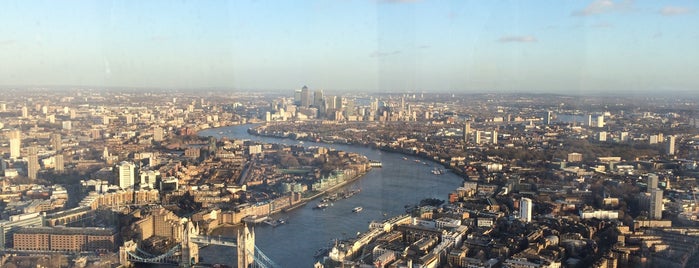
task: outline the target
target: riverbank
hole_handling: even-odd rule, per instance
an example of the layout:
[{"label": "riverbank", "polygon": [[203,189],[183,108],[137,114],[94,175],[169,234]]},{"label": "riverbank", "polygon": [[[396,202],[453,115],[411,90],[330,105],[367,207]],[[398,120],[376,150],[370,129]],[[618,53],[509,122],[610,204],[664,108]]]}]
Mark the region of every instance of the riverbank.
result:
[{"label": "riverbank", "polygon": [[[314,142],[304,142],[303,146],[319,146],[364,155],[369,159],[378,160],[383,163],[383,168],[375,168],[363,175],[360,180],[354,180],[338,190],[361,188],[361,192],[351,198],[341,200],[324,210],[313,209],[311,205],[301,206],[278,216],[286,219],[287,223],[273,228],[263,225],[255,227],[256,245],[266,253],[270,258],[286,267],[312,267],[315,262],[313,257],[319,248],[326,247],[329,241],[340,240],[355,237],[356,232],[365,232],[369,222],[398,215],[405,213],[405,204],[414,204],[425,198],[434,198],[445,199],[449,193],[462,184],[462,179],[450,172],[440,176],[431,175],[430,171],[433,165],[416,164],[412,161],[406,161],[402,159],[404,155],[382,151],[368,146],[318,143]],[[227,137],[233,139],[248,140],[265,143],[273,143],[299,146],[299,141],[251,135],[246,131],[251,125],[204,131],[201,136]],[[235,249],[212,247],[200,253],[212,261],[215,257],[235,253]],[[236,236],[235,228],[224,228],[215,232],[224,236]],[[361,213],[351,212],[356,207],[364,207]]]},{"label": "riverbank", "polygon": [[410,149],[389,147],[385,145],[381,146],[373,143],[361,143],[339,142],[331,142],[321,138],[314,138],[309,136],[295,137],[291,134],[274,132],[266,132],[261,131],[255,127],[251,127],[247,129],[247,133],[254,136],[266,137],[271,138],[320,143],[329,145],[334,144],[339,144],[349,146],[357,146],[379,150],[383,152],[396,153],[430,162],[452,171],[455,174],[465,180],[469,180],[469,175],[466,171],[459,168],[451,166],[446,160],[423,152],[416,153]]}]

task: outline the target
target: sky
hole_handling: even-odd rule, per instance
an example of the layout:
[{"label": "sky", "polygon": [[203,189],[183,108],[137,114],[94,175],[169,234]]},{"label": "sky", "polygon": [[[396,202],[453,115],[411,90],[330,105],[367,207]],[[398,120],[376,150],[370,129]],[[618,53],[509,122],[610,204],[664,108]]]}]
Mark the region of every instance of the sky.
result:
[{"label": "sky", "polygon": [[380,91],[519,92],[573,93],[596,92],[699,92],[699,1],[564,0],[530,1],[335,0],[143,1],[66,1],[0,0],[0,86],[74,86],[176,88],[226,88],[238,90],[276,90],[297,89],[307,84],[311,89]]}]

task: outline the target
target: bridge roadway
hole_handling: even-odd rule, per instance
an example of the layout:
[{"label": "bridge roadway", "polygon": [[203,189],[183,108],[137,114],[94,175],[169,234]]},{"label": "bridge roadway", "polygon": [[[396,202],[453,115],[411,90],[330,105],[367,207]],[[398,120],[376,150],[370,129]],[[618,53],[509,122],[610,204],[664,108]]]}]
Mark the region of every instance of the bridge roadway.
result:
[{"label": "bridge roadway", "polygon": [[[181,252],[182,248],[181,245],[177,245],[167,252],[158,256],[148,253],[136,247],[134,251],[127,253],[129,260],[135,262],[161,264],[181,264],[179,259],[182,253]],[[201,245],[216,245],[230,247],[237,247],[237,239],[232,237],[216,237],[197,235],[189,238],[191,242]],[[273,268],[281,267],[263,253],[256,245],[253,253],[254,259],[251,267]]]},{"label": "bridge roadway", "polygon": [[192,236],[191,238],[190,236],[190,241],[198,244],[207,245],[216,245],[232,247],[237,247],[237,239],[236,239],[232,237],[224,237],[218,236],[220,237],[202,236]]}]

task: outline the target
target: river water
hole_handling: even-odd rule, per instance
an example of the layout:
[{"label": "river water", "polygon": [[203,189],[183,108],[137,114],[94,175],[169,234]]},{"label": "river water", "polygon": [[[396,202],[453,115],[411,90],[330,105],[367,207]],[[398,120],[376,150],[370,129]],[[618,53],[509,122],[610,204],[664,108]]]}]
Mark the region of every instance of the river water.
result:
[{"label": "river water", "polygon": [[[371,160],[381,161],[384,168],[375,168],[358,180],[346,185],[343,189],[361,189],[361,192],[348,199],[335,201],[334,205],[324,210],[312,210],[319,200],[310,201],[306,206],[273,216],[287,218],[289,223],[275,227],[262,224],[255,226],[256,244],[267,256],[283,267],[312,267],[314,260],[313,256],[317,250],[335,239],[355,237],[358,232],[367,232],[369,221],[378,220],[404,213],[406,204],[414,204],[426,198],[448,199],[448,194],[461,185],[463,180],[458,176],[450,172],[440,175],[434,175],[430,172],[437,164],[430,161],[415,163],[416,157],[408,157],[405,161],[402,154],[383,152],[369,147],[305,142],[303,146],[322,146],[349,152],[355,152],[366,156]],[[203,130],[198,134],[202,136],[227,137],[233,139],[253,140],[267,143],[300,144],[294,140],[254,136],[247,133],[248,125]],[[236,249],[210,246],[202,249],[200,254],[206,263],[234,263],[233,255]],[[364,208],[360,213],[353,213],[352,209],[359,206]],[[233,231],[224,231],[224,235],[236,236]]]}]

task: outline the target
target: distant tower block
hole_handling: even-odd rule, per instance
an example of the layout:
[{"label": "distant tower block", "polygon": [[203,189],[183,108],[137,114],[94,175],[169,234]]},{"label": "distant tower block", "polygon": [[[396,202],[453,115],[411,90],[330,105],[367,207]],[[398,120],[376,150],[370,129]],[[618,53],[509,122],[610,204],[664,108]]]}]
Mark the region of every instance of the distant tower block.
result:
[{"label": "distant tower block", "polygon": [[51,135],[51,140],[53,149],[58,152],[62,150],[62,138],[60,133],[55,133]]},{"label": "distant tower block", "polygon": [[652,193],[653,190],[658,189],[658,183],[659,179],[658,175],[654,174],[655,173],[650,173],[649,175],[648,173],[647,184],[647,191],[648,193]]},{"label": "distant tower block", "polygon": [[597,117],[597,127],[600,128],[604,127],[605,125],[604,119],[604,115],[601,115]]},{"label": "distant tower block", "polygon": [[497,130],[493,130],[492,133],[491,140],[492,144],[497,144],[498,139],[498,135]]},{"label": "distant tower block", "polygon": [[153,140],[157,142],[163,141],[164,137],[164,132],[163,128],[159,127],[155,127],[153,131],[154,132],[153,136]]},{"label": "distant tower block", "polygon": [[551,123],[552,116],[552,112],[551,111],[547,111],[545,115],[544,116],[544,124],[546,125],[550,125]]},{"label": "distant tower block", "polygon": [[237,242],[238,265],[237,267],[245,268],[249,267],[254,263],[255,243],[255,236],[254,229],[251,229],[246,223],[241,231],[240,229],[237,234]]},{"label": "distant tower block", "polygon": [[28,148],[28,156],[27,171],[27,175],[29,179],[33,180],[37,179],[37,177],[39,169],[38,154],[38,149],[35,147],[37,146],[33,146]]},{"label": "distant tower block", "polygon": [[464,142],[468,142],[470,133],[471,132],[470,123],[471,122],[465,122],[463,132],[463,140]]},{"label": "distant tower block", "polygon": [[21,134],[19,130],[14,130],[10,131],[8,136],[10,145],[10,157],[16,159],[20,157],[21,143]]},{"label": "distant tower block", "polygon": [[520,217],[522,221],[526,222],[530,222],[532,218],[532,209],[533,203],[531,199],[527,198],[521,198],[520,205]]},{"label": "distant tower block", "polygon": [[64,170],[64,156],[61,154],[57,154],[55,157],[55,172],[58,173],[62,173]]},{"label": "distant tower block", "polygon": [[675,154],[675,136],[669,135],[671,136],[668,136],[667,146],[666,150],[668,155],[672,156],[673,155]]},{"label": "distant tower block", "polygon": [[475,142],[476,144],[480,144],[481,142],[481,131],[479,131],[477,130],[475,134]]},{"label": "distant tower block", "polygon": [[660,189],[653,189],[651,192],[651,198],[650,202],[649,215],[651,219],[659,220],[662,219],[662,214],[663,206],[662,202],[663,196],[663,191]]}]

